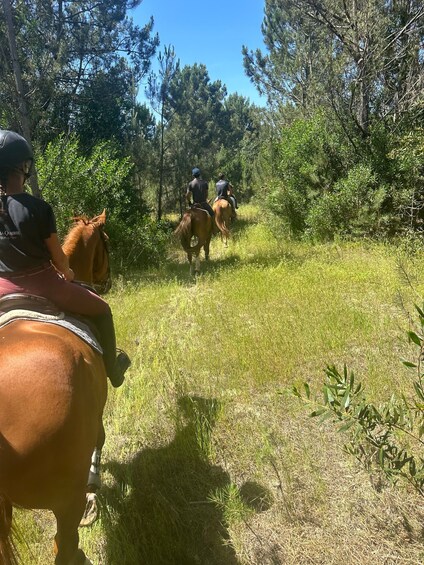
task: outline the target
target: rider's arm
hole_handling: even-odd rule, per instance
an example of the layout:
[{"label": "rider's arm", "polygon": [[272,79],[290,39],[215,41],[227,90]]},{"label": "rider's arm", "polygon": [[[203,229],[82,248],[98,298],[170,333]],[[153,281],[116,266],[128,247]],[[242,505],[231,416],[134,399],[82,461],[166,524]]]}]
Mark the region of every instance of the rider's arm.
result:
[{"label": "rider's arm", "polygon": [[186,199],[187,203],[190,207],[191,204],[191,202],[192,192],[190,190],[187,190],[186,195]]},{"label": "rider's arm", "polygon": [[74,279],[74,273],[69,266],[69,260],[63,251],[58,238],[57,233],[52,233],[44,242],[49,250],[52,262],[55,268],[63,275],[66,280],[71,281]]}]

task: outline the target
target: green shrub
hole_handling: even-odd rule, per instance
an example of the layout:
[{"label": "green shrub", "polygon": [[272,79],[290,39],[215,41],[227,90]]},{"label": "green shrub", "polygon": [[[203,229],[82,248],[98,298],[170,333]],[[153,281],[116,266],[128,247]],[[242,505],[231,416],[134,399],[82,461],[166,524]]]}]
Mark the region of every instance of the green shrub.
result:
[{"label": "green shrub", "polygon": [[156,266],[163,262],[166,258],[166,251],[172,231],[172,227],[166,221],[158,222],[149,217],[145,217],[133,226],[124,225],[117,234],[110,232],[110,237],[114,239],[115,243],[113,248],[114,252],[114,263],[118,270],[122,268]]},{"label": "green shrub", "polygon": [[62,238],[67,232],[74,216],[84,215],[91,217],[100,214],[105,207],[107,214],[107,225],[106,230],[110,238],[113,261],[118,265],[128,262],[134,265],[143,266],[157,263],[164,254],[165,241],[168,237],[165,224],[159,224],[148,218],[146,206],[133,185],[132,164],[128,158],[117,157],[117,151],[112,143],[102,142],[95,146],[91,154],[87,155],[81,153],[79,142],[75,136],[61,136],[48,145],[46,151],[37,160],[38,175],[43,196],[53,207],[57,218],[58,232]]},{"label": "green shrub", "polygon": [[293,235],[300,235],[306,227],[309,211],[318,199],[329,190],[345,171],[346,163],[349,159],[348,150],[342,146],[339,136],[335,128],[330,126],[324,114],[319,113],[308,119],[298,119],[282,131],[280,141],[277,147],[278,170],[273,172],[274,180],[270,180],[273,187],[268,190],[268,205],[275,214],[285,219]]},{"label": "green shrub", "polygon": [[352,168],[348,173],[347,177],[339,180],[334,186],[333,191],[327,193],[318,200],[311,209],[306,220],[308,231],[311,236],[321,240],[331,239],[336,235],[358,235],[375,233],[378,227],[381,205],[386,195],[385,186],[379,187],[376,176],[368,165],[360,164]]},{"label": "green shrub", "polygon": [[70,218],[80,215],[95,216],[106,207],[108,216],[108,225],[133,213],[131,206],[137,204],[131,189],[131,175],[132,165],[128,158],[120,159],[116,158],[113,146],[105,142],[98,144],[90,155],[81,154],[78,139],[73,136],[68,138],[61,136],[48,145],[45,151],[37,160],[38,175],[43,197],[52,205],[56,213],[59,233],[63,235],[68,229]]}]

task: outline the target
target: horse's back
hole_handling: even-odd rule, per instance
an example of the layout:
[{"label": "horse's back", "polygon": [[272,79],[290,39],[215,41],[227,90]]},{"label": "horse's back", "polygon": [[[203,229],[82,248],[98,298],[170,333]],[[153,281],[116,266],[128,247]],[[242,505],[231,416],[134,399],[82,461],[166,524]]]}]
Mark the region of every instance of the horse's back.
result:
[{"label": "horse's back", "polygon": [[55,509],[66,491],[72,492],[78,482],[84,488],[91,455],[96,443],[107,393],[107,382],[102,358],[77,336],[65,329],[55,325],[36,321],[17,320],[0,329],[0,342],[3,346],[0,362],[0,492],[4,493],[15,503],[26,507]]},{"label": "horse's back", "polygon": [[213,205],[213,209],[216,213],[224,215],[226,217],[231,217],[232,212],[232,208],[230,203],[228,200],[221,198],[223,199],[216,200]]},{"label": "horse's back", "polygon": [[194,208],[191,210],[192,216],[192,223],[194,235],[198,236],[207,237],[207,236],[212,228],[212,219],[209,213],[205,210],[201,208]]}]

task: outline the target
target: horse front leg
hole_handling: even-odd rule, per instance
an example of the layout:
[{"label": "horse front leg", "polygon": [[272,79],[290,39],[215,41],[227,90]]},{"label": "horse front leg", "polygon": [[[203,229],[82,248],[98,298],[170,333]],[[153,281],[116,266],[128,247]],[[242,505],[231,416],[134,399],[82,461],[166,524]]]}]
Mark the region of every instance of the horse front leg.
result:
[{"label": "horse front leg", "polygon": [[85,507],[85,493],[83,489],[79,496],[73,497],[71,501],[60,509],[54,511],[57,523],[57,532],[55,538],[55,565],[92,565],[92,563],[79,547],[79,541],[78,526]]}]

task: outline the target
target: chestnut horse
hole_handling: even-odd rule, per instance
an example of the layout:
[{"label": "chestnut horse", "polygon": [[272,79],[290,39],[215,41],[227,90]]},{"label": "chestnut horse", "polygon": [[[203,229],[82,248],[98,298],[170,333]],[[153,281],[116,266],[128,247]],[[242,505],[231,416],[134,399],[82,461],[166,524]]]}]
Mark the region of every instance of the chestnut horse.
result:
[{"label": "chestnut horse", "polygon": [[221,233],[221,238],[224,244],[227,245],[230,234],[230,227],[233,214],[232,206],[226,199],[220,199],[215,201],[213,205],[213,209],[215,213],[215,221],[218,228]]},{"label": "chestnut horse", "polygon": [[86,283],[95,288],[101,294],[105,293],[109,290],[111,285],[108,236],[104,231],[104,227],[106,220],[106,212],[104,209],[102,214],[90,219],[84,216],[74,217],[74,226],[65,239],[63,246],[64,253],[68,256],[70,265],[75,274],[75,279]]},{"label": "chestnut horse", "polygon": [[190,264],[190,271],[193,275],[193,270],[192,257],[195,256],[195,263],[194,270],[195,274],[200,273],[200,252],[203,246],[205,254],[205,259],[209,260],[209,252],[210,242],[212,235],[213,222],[211,217],[207,211],[199,207],[193,207],[185,212],[178,226],[173,233],[180,238],[181,244],[187,255],[188,260]]},{"label": "chestnut horse", "polygon": [[[27,508],[50,509],[56,517],[57,531],[54,544],[56,565],[81,565],[91,563],[79,547],[78,526],[86,508],[87,483],[93,451],[102,447],[104,442],[104,431],[102,417],[107,395],[107,379],[102,356],[77,336],[61,326],[36,320],[15,319],[0,329],[1,346],[0,366],[0,564],[12,565],[18,562],[9,536],[12,522],[12,504]],[[108,266],[99,267],[108,255],[97,244],[95,253],[90,253],[91,269],[90,282],[105,284],[104,276],[98,279],[96,273],[108,271]],[[84,228],[79,230],[83,239],[86,232],[93,232],[103,224],[93,220],[84,223]]]}]

